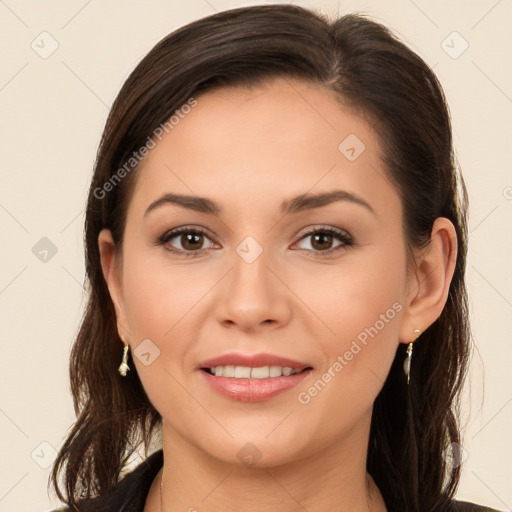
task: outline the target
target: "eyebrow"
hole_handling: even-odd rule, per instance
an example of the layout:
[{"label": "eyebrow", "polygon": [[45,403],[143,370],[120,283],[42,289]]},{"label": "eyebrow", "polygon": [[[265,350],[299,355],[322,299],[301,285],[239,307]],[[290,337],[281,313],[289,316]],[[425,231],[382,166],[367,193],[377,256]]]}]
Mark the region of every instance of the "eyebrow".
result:
[{"label": "eyebrow", "polygon": [[[362,206],[375,215],[375,211],[369,203],[354,193],[338,189],[333,191],[315,194],[313,195],[303,194],[289,200],[283,201],[280,208],[282,214],[285,215],[322,207],[338,201],[347,201]],[[171,193],[167,193],[149,205],[144,215],[146,215],[151,211],[163,205],[169,204],[173,204],[202,213],[217,215],[223,212],[219,204],[209,198]]]}]

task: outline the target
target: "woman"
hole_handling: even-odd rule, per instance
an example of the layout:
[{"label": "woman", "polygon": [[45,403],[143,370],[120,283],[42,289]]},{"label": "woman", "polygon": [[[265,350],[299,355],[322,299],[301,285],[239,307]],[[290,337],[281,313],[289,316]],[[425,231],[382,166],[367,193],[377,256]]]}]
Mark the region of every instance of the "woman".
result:
[{"label": "woman", "polygon": [[[189,24],[160,41],[128,77],[111,110],[99,149],[86,212],[86,267],[91,294],[71,358],[71,382],[78,418],[54,465],[53,484],[70,511],[167,511],[430,511],[491,510],[453,499],[460,475],[458,397],[467,367],[470,335],[464,274],[466,253],[466,191],[455,165],[448,111],[440,85],[426,64],[382,26],[355,14],[330,21],[297,6],[273,5],[228,10]],[[162,448],[120,480],[127,460],[141,444],[147,450],[161,428]],[[58,488],[58,475],[64,470],[64,494]]]}]

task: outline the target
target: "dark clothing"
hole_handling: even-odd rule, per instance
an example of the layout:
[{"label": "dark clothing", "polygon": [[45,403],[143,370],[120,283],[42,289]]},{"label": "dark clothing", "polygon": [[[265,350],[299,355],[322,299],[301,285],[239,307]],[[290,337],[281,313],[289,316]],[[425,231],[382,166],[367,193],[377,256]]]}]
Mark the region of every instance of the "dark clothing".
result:
[{"label": "dark clothing", "polygon": [[[151,455],[143,462],[130,472],[126,474],[114,488],[106,495],[92,499],[81,507],[79,512],[143,512],[146,499],[154,479],[161,468],[163,464],[163,451],[159,450]],[[453,502],[456,512],[499,512],[499,511],[471,503],[456,501]],[[67,508],[62,508],[52,512],[72,512]]]}]

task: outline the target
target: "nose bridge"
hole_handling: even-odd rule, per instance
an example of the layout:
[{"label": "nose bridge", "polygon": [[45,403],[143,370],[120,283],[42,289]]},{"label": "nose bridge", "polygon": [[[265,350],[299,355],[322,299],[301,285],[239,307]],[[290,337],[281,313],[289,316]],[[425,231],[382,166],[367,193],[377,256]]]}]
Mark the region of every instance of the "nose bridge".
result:
[{"label": "nose bridge", "polygon": [[244,328],[253,328],[265,322],[280,323],[285,322],[289,312],[287,302],[286,289],[276,276],[271,268],[278,266],[273,262],[272,251],[268,248],[264,248],[254,237],[248,236],[236,247],[232,260],[232,269],[225,282],[222,298],[218,313],[220,315],[219,320],[225,323],[235,323]]}]

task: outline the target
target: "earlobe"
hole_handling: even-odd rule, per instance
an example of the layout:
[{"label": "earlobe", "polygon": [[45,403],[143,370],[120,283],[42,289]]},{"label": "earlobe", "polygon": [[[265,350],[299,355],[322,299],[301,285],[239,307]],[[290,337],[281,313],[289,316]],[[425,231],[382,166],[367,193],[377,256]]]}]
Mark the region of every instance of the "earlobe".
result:
[{"label": "earlobe", "polygon": [[115,310],[119,335],[128,334],[122,287],[120,272],[117,264],[112,235],[108,229],[103,229],[98,236],[98,243],[101,262],[102,272],[107,285],[112,302]]},{"label": "earlobe", "polygon": [[410,281],[410,286],[407,294],[405,312],[400,333],[400,343],[410,343],[414,329],[419,329],[423,332],[439,318],[445,306],[448,296],[451,282],[455,269],[457,254],[457,238],[455,229],[450,219],[440,217],[435,220],[431,232],[431,237],[429,246],[421,251],[416,258],[415,275]]}]

